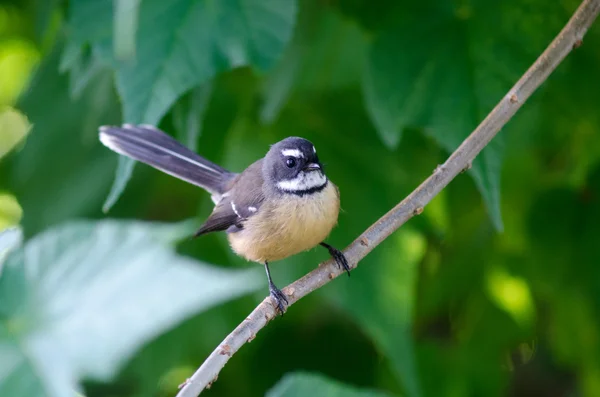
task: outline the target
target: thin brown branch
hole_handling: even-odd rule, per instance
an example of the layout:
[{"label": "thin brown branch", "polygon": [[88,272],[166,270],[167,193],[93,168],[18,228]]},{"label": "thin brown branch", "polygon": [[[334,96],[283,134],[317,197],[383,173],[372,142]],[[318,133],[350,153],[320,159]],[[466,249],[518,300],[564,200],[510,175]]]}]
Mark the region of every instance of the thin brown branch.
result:
[{"label": "thin brown branch", "polygon": [[[564,28],[535,62],[481,123],[448,159],[445,163],[437,168],[434,173],[407,197],[360,235],[344,252],[351,266],[356,267],[359,261],[391,234],[412,217],[421,213],[426,205],[453,179],[463,170],[469,167],[474,159],[567,55],[575,48],[580,47],[584,35],[595,19],[600,11],[600,0],[584,0]],[[196,372],[185,383],[176,397],[195,397],[215,381],[220,371],[231,357],[246,343],[254,339],[256,335],[277,313],[268,296],[254,310],[210,355]],[[342,273],[330,259],[316,269],[283,289],[291,306],[303,297],[326,284]]]}]

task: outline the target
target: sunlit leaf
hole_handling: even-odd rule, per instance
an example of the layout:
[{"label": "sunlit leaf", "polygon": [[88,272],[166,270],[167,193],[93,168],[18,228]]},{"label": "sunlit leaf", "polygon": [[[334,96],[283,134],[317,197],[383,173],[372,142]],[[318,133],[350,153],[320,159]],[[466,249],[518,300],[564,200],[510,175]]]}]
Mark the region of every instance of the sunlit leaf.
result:
[{"label": "sunlit leaf", "polygon": [[17,225],[21,219],[23,212],[21,207],[15,197],[11,194],[4,192],[0,192],[0,231],[7,227]]},{"label": "sunlit leaf", "polygon": [[530,289],[525,280],[511,275],[501,268],[492,268],[487,275],[487,288],[490,295],[497,305],[511,315],[517,323],[523,327],[529,327],[533,324],[535,310],[531,294]]},{"label": "sunlit leaf", "polygon": [[25,115],[11,108],[0,110],[0,159],[21,142],[28,134],[32,126]]},{"label": "sunlit leaf", "polygon": [[0,279],[0,347],[4,352],[0,373],[0,392],[13,397],[40,395],[67,397],[77,388],[76,380],[86,377],[107,379],[145,342],[193,314],[255,290],[264,284],[263,273],[256,268],[242,271],[221,269],[177,255],[167,241],[190,235],[193,231],[189,224],[168,225],[145,223],[105,221],[72,223],[47,231],[28,242],[23,249],[10,254]]},{"label": "sunlit leaf", "polygon": [[[26,86],[31,74],[38,62],[40,57],[39,50],[28,40],[17,38],[7,40],[0,40],[0,112],[3,106],[12,105]],[[11,14],[8,18],[15,18]]]}]

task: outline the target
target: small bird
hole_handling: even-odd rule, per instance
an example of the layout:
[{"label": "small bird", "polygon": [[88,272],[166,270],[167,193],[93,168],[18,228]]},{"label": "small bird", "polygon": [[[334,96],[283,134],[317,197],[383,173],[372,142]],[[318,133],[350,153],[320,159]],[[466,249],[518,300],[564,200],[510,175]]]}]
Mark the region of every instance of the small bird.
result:
[{"label": "small bird", "polygon": [[239,173],[233,173],[205,159],[184,146],[167,134],[153,126],[125,124],[121,127],[113,126],[100,126],[99,140],[106,146],[116,152],[147,164],[157,169],[202,188],[210,193],[215,206],[212,212],[194,236],[199,236],[210,232],[225,231],[232,250],[241,257],[264,265],[268,279],[270,294],[282,315],[288,302],[286,296],[274,285],[269,268],[269,262],[280,260],[320,245],[326,248],[339,266],[351,274],[347,260],[341,251],[324,242],[337,222],[340,205],[339,190],[326,176],[314,146],[310,141],[297,137],[289,137],[271,146],[265,157],[258,160]]}]

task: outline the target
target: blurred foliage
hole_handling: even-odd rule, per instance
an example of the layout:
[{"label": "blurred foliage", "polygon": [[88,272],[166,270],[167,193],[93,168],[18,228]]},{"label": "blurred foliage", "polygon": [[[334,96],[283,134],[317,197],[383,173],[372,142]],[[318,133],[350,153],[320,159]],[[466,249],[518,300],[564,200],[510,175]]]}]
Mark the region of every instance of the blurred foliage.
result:
[{"label": "blurred foliage", "polygon": [[21,219],[22,215],[22,209],[19,204],[15,197],[11,194],[7,193],[0,193],[0,230],[13,226],[18,225]]},{"label": "blurred foliage", "polygon": [[272,389],[265,395],[268,397],[289,397],[313,395],[317,395],[353,397],[385,397],[387,394],[369,390],[357,390],[326,378],[316,375],[298,372],[286,376]]},{"label": "blurred foliage", "polygon": [[[5,155],[16,147],[25,139],[31,128],[31,126],[25,116],[19,112],[11,108],[6,108],[0,111],[0,130],[1,134],[0,141],[0,159]],[[14,196],[7,192],[0,192],[0,231],[11,226],[18,225],[22,216],[22,209]]]},{"label": "blurred foliage", "polygon": [[[34,395],[63,396],[71,395],[80,376],[92,376],[99,379],[110,379],[118,368],[142,343],[189,315],[190,311],[197,312],[254,290],[263,284],[262,271],[217,269],[175,254],[166,246],[192,232],[189,223],[168,225],[115,221],[70,223],[41,234],[28,241],[23,248],[12,253],[3,265],[0,281],[0,311],[3,320],[0,324],[0,344],[2,352],[0,394],[8,396]],[[9,236],[4,238],[14,241],[12,229],[8,229]]]},{"label": "blurred foliage", "polygon": [[[341,190],[343,212],[328,242],[342,248],[425,179],[476,126],[562,28],[579,3],[575,0],[440,1],[346,0],[322,1],[88,0],[0,1],[0,246],[0,396],[166,397],[175,395],[178,386],[267,293],[263,270],[245,263],[229,250],[224,234],[186,239],[211,210],[210,197],[199,189],[150,168],[117,157],[96,140],[99,125],[138,122],[154,123],[209,159],[238,172],[265,153],[269,145],[291,134],[313,140],[330,176]],[[206,396],[382,395],[409,396],[600,396],[600,89],[600,27],[591,27],[582,46],[567,59],[479,157],[468,174],[457,178],[416,218],[376,248],[348,278],[340,278],[302,300],[235,355]],[[273,278],[282,286],[311,270],[327,253],[319,248],[273,265]]]},{"label": "blurred foliage", "polygon": [[2,131],[2,139],[0,142],[0,159],[21,142],[26,137],[30,130],[31,126],[22,114],[10,108],[6,108],[0,112],[0,131]]}]

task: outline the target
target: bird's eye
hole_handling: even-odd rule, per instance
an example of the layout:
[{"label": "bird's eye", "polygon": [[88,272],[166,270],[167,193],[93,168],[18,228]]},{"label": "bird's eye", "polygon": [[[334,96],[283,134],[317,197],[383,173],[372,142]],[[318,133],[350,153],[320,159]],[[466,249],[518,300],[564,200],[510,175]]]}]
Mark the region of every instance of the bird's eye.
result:
[{"label": "bird's eye", "polygon": [[296,163],[296,160],[292,157],[288,157],[286,161],[286,164],[288,168],[292,168],[295,167]]}]

